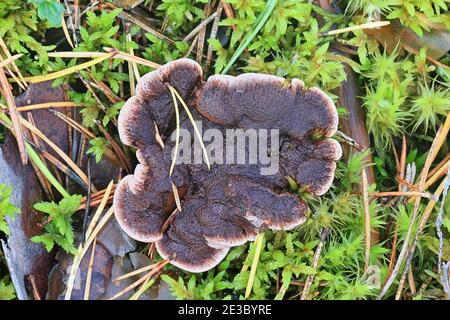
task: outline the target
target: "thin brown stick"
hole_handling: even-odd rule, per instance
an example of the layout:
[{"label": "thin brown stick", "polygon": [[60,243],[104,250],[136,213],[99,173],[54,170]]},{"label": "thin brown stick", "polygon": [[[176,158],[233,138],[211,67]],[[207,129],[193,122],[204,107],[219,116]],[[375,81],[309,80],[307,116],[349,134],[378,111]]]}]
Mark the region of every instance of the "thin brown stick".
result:
[{"label": "thin brown stick", "polygon": [[[216,39],[220,20],[222,14],[223,8],[223,6],[221,2],[220,2],[216,11],[216,16],[214,19],[210,35],[210,39]],[[206,68],[209,68],[210,63],[211,64],[213,52],[213,48],[211,44],[208,45],[206,64]]]},{"label": "thin brown stick", "polygon": [[391,256],[389,262],[388,270],[387,275],[385,281],[387,280],[392,273],[394,267],[396,256],[397,247],[398,229],[398,224],[396,221],[396,227],[395,227],[393,243],[392,242]]},{"label": "thin brown stick", "polygon": [[42,300],[42,299],[40,295],[36,285],[35,276],[33,274],[28,276],[28,279],[31,285],[32,289],[33,296],[35,300]]},{"label": "thin brown stick", "polygon": [[[328,228],[324,228],[321,233],[320,241],[317,247],[313,258],[313,262],[312,267],[317,271],[318,264],[319,260],[326,238],[327,237],[329,233],[329,229]],[[303,300],[307,300],[309,293],[310,288],[314,280],[315,276],[314,274],[313,274],[308,275],[308,276],[303,289],[302,294],[300,299]]]},{"label": "thin brown stick", "polygon": [[205,19],[196,27],[182,40],[186,42],[187,42],[200,32],[201,30],[205,28],[207,24],[208,24],[217,16],[217,12],[215,12],[209,16]]}]

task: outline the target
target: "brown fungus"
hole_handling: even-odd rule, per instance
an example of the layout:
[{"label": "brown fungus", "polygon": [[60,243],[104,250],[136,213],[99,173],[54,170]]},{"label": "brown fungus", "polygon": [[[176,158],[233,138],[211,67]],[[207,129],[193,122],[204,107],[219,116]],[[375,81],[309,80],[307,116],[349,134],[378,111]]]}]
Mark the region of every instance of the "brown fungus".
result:
[{"label": "brown fungus", "polygon": [[[169,63],[143,77],[138,83],[135,96],[128,100],[119,116],[119,131],[122,142],[137,149],[138,164],[133,175],[123,178],[115,192],[114,201],[116,217],[120,225],[132,237],[143,242],[156,242],[156,247],[162,258],[169,258],[172,264],[182,269],[193,272],[203,272],[216,266],[226,255],[230,247],[237,246],[253,240],[263,229],[290,230],[306,221],[307,204],[294,194],[285,191],[289,189],[287,177],[294,179],[300,187],[314,195],[322,195],[331,187],[337,160],[341,157],[341,146],[331,138],[337,130],[338,119],[335,104],[318,88],[307,89],[300,80],[294,79],[287,84],[283,78],[258,74],[244,74],[237,77],[218,75],[210,77],[206,82],[202,81],[202,70],[196,62],[188,59],[181,59]],[[175,142],[169,137],[176,128],[175,113],[170,86],[176,90],[187,104],[195,120],[201,121],[203,129],[216,129],[225,136],[229,129],[279,129],[279,145],[268,144],[268,148],[278,148],[279,160],[279,170],[272,175],[261,175],[261,168],[266,165],[259,160],[250,164],[218,164],[213,162],[209,171],[206,164],[177,164],[171,177],[169,171]],[[184,112],[180,114],[180,127],[191,133],[192,142],[195,136],[193,125]],[[173,183],[181,204],[181,210],[168,225],[167,229],[163,230],[164,224],[176,206]],[[164,143],[164,148],[157,142],[155,124]],[[239,152],[250,153],[247,142]],[[323,138],[318,140],[312,137],[318,134]]]}]

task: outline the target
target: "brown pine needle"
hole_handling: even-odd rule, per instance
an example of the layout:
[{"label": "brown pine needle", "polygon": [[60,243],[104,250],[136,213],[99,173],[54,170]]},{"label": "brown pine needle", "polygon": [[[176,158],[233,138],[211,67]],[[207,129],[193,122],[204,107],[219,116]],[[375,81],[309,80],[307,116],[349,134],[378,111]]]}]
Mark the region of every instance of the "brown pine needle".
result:
[{"label": "brown pine needle", "polygon": [[67,101],[63,101],[65,102],[53,102],[36,104],[19,107],[16,108],[17,111],[21,112],[35,110],[41,109],[58,108],[78,107],[82,107],[83,105],[78,103]]},{"label": "brown pine needle", "polygon": [[172,181],[171,183],[175,201],[178,211],[182,212],[181,208],[181,204],[178,192],[178,190],[176,186]]},{"label": "brown pine needle", "polygon": [[116,278],[116,279],[113,280],[113,282],[118,282],[128,278],[139,274],[150,270],[161,265],[161,261],[156,263],[143,267]]},{"label": "brown pine needle", "polygon": [[[17,74],[24,86],[27,87],[27,84],[19,69],[13,59],[12,64],[12,66],[14,70]],[[0,36],[0,46],[3,50],[7,57],[7,58],[11,58],[12,56],[9,51],[3,39]],[[11,73],[12,75],[12,72]]]},{"label": "brown pine needle", "polygon": [[10,64],[16,60],[23,56],[23,54],[17,54],[1,61],[0,64],[0,68],[2,68]]},{"label": "brown pine needle", "polygon": [[340,29],[332,30],[325,32],[321,33],[321,36],[326,36],[339,34],[351,31],[366,29],[380,28],[381,27],[389,25],[391,23],[388,21],[377,21],[373,22],[370,22],[359,25],[352,26]]},{"label": "brown pine needle", "polygon": [[162,261],[161,260],[159,267],[156,267],[138,280],[121,291],[110,298],[107,300],[114,300],[135,288],[145,281],[150,278],[171,261],[167,259]]},{"label": "brown pine needle", "polygon": [[86,233],[86,238],[89,238],[103,211],[107,203],[108,199],[109,198],[114,184],[112,180],[107,187],[101,200],[100,204],[92,218],[91,222],[88,227]]},{"label": "brown pine needle", "polygon": [[107,52],[112,53],[114,54],[114,58],[117,59],[122,59],[126,61],[130,61],[156,69],[162,66],[158,64],[148,60],[135,56],[125,53],[116,49],[111,48],[107,47],[102,48]]},{"label": "brown pine needle", "polygon": [[[20,121],[22,125],[37,135],[41,139],[49,145],[67,164],[83,181],[85,183],[88,185],[88,179],[84,172],[73,162],[71,158],[66,155],[56,144],[49,139],[38,129],[26,120],[20,117]],[[91,184],[91,188],[93,192],[97,192],[97,190],[93,184]]]},{"label": "brown pine needle", "polygon": [[94,261],[97,238],[95,238],[92,246],[92,250],[88,268],[86,279],[85,286],[84,300],[89,300],[91,283],[92,276],[93,266]]},{"label": "brown pine needle", "polygon": [[[406,163],[407,144],[405,135],[403,135],[402,140],[402,146],[400,160],[398,172],[400,174],[398,174],[401,179],[405,179]],[[402,191],[402,187],[400,183],[399,183],[398,187],[398,191]]]},{"label": "brown pine needle", "polygon": [[437,180],[445,174],[448,169],[448,165],[450,164],[450,157],[449,160],[448,160],[442,164],[426,182],[424,187],[425,191],[427,189],[436,182],[437,182]]},{"label": "brown pine needle", "polygon": [[0,68],[0,87],[2,88],[2,92],[5,96],[5,98],[8,108],[13,127],[14,134],[16,138],[17,143],[20,154],[21,161],[23,165],[26,165],[28,161],[28,156],[25,149],[25,142],[22,129],[21,122],[20,123],[21,117],[17,112],[14,97],[11,91],[10,85],[2,68]]},{"label": "brown pine needle", "polygon": [[54,110],[49,110],[49,111],[62,120],[68,124],[68,125],[76,130],[85,136],[90,139],[92,139],[96,138],[96,135],[94,134],[74,120],[66,115],[58,111]]},{"label": "brown pine needle", "polygon": [[95,121],[95,122],[97,126],[103,134],[111,146],[115,153],[119,159],[123,167],[129,173],[131,169],[131,165],[123,150],[122,149],[106,129],[101,125],[100,121],[96,120]]},{"label": "brown pine needle", "polygon": [[450,153],[448,153],[434,168],[430,171],[428,175],[428,179],[432,176],[443,166],[450,160]]},{"label": "brown pine needle", "polygon": [[[226,16],[230,19],[234,19],[235,18],[233,10],[231,4],[228,3],[224,0],[220,0],[225,12]],[[236,25],[234,24],[232,24],[231,27],[233,30],[234,32],[236,29]]]},{"label": "brown pine needle", "polygon": [[64,16],[65,15],[62,15],[62,19],[61,24],[63,31],[67,41],[72,48],[74,48],[74,45],[71,38],[65,21]]}]

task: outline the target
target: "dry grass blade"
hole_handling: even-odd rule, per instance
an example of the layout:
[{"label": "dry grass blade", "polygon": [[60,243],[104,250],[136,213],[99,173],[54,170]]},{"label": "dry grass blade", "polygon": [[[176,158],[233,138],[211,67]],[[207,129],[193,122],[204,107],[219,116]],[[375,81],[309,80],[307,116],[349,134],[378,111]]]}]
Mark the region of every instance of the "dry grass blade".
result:
[{"label": "dry grass blade", "polygon": [[21,122],[20,123],[21,116],[17,113],[14,97],[11,91],[11,89],[5,74],[2,68],[0,68],[0,82],[1,90],[5,97],[9,112],[12,123],[12,127],[15,135],[19,150],[20,154],[21,161],[23,165],[26,165],[28,161],[28,156],[25,149],[25,142],[22,129]]},{"label": "dry grass blade", "polygon": [[326,36],[339,34],[351,31],[366,29],[380,28],[381,27],[389,25],[391,23],[388,21],[378,21],[374,22],[364,23],[360,25],[352,26],[340,29],[333,30],[321,33],[322,36]]},{"label": "dry grass blade", "polygon": [[90,295],[90,291],[92,275],[94,259],[95,255],[95,252],[97,240],[95,237],[92,247],[92,250],[90,259],[86,278],[85,287],[84,300],[89,300]]},{"label": "dry grass blade", "polygon": [[[80,168],[54,143],[49,139],[38,129],[26,120],[22,118],[20,120],[22,125],[34,133],[54,150],[67,164],[83,181],[87,186],[88,182],[88,178]],[[97,192],[97,190],[93,184],[91,188],[93,192]]]},{"label": "dry grass blade", "polygon": [[16,108],[17,111],[21,112],[35,110],[41,109],[58,108],[78,107],[82,107],[83,105],[78,103],[67,101],[63,101],[65,102],[57,102],[43,103],[30,105],[19,107]]},{"label": "dry grass blade", "polygon": [[169,85],[169,89],[173,92],[181,103],[184,108],[184,109],[188,116],[194,129],[194,131],[198,139],[202,149],[208,169],[210,169],[210,163],[206,148],[203,142],[202,137],[193,117],[188,107],[179,93],[173,87]]},{"label": "dry grass blade", "polygon": [[264,233],[260,233],[257,237],[255,241],[256,249],[255,247],[255,252],[253,258],[248,281],[246,288],[245,295],[246,300],[249,297],[252,290],[256,274],[257,267],[259,262],[259,257],[262,249],[262,245],[264,241]]},{"label": "dry grass blade", "polygon": [[370,260],[371,237],[371,225],[370,220],[371,220],[369,204],[368,189],[368,185],[367,176],[364,168],[361,172],[362,176],[362,195],[364,214],[364,223],[365,245],[365,259],[364,272],[366,272],[369,266]]}]

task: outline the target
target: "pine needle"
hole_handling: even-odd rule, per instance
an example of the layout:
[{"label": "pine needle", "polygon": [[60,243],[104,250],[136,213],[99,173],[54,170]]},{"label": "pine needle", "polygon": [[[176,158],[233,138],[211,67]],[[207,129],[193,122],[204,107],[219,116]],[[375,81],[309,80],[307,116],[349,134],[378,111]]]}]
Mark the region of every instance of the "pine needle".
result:
[{"label": "pine needle", "polygon": [[78,107],[82,107],[83,105],[78,103],[67,101],[63,101],[65,102],[56,102],[42,103],[24,106],[20,107],[17,107],[16,110],[21,112],[35,110],[41,109],[58,108]]},{"label": "pine needle", "polygon": [[205,159],[208,169],[210,169],[210,163],[206,149],[206,148],[203,142],[202,137],[193,117],[189,109],[183,99],[179,94],[173,87],[169,85],[169,89],[174,93],[181,103],[189,118],[194,129],[194,131],[196,135],[199,140]]},{"label": "pine needle", "polygon": [[0,64],[0,68],[2,68],[10,64],[16,60],[23,56],[23,54],[17,54],[1,61]]},{"label": "pine needle", "polygon": [[89,300],[90,292],[91,281],[92,277],[93,265],[94,261],[97,238],[95,238],[93,243],[91,255],[89,263],[88,270],[86,278],[85,287],[84,300]]},{"label": "pine needle", "polygon": [[103,55],[90,61],[55,72],[44,75],[39,76],[24,78],[32,83],[38,83],[56,79],[62,77],[69,75],[81,70],[85,69],[102,62],[113,57],[115,53],[104,53]]},{"label": "pine needle", "polygon": [[259,262],[259,258],[262,248],[262,246],[264,238],[264,233],[260,233],[257,237],[255,241],[256,246],[250,271],[250,273],[246,289],[245,296],[246,300],[249,297],[252,290],[256,274],[257,267]]},{"label": "pine needle", "polygon": [[169,89],[171,93],[173,101],[175,111],[176,121],[176,138],[174,152],[171,165],[169,171],[169,175],[171,176],[173,172],[174,167],[176,163],[178,155],[179,142],[180,126],[179,111],[178,104],[174,91],[174,90],[169,84]]},{"label": "pine needle", "polygon": [[389,25],[391,23],[388,21],[378,21],[374,22],[370,22],[359,25],[352,26],[340,29],[333,30],[321,33],[322,36],[326,36],[339,34],[351,31],[353,31],[365,29],[371,29],[378,28]]},{"label": "pine needle", "polygon": [[251,33],[247,34],[246,38],[236,50],[232,57],[222,72],[222,74],[226,74],[230,69],[238,58],[258,33],[270,16],[278,1],[276,0],[268,0],[265,8],[258,17],[254,27]]}]

